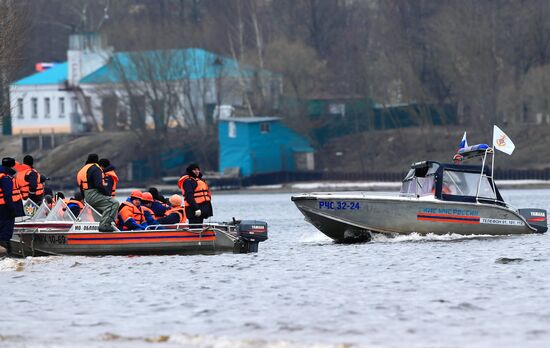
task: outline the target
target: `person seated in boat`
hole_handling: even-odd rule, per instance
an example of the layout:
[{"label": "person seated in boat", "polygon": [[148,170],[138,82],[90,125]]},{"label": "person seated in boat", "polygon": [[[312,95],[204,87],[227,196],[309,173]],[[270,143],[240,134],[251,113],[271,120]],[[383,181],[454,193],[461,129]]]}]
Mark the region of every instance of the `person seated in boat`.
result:
[{"label": "person seated in boat", "polygon": [[55,199],[50,195],[45,195],[44,197],[44,201],[48,208],[51,210],[55,204]]},{"label": "person seated in boat", "polygon": [[149,192],[143,192],[141,202],[142,202],[142,206],[141,206],[144,213],[145,219],[148,225],[153,225],[158,224],[158,223],[155,218],[155,214],[153,210],[151,208],[154,200],[152,194]]},{"label": "person seated in boat", "polygon": [[117,221],[117,226],[122,230],[144,230],[147,226],[145,219],[144,212],[141,206],[142,192],[138,190],[134,190],[130,195],[129,200],[124,202],[120,204],[118,216]]},{"label": "person seated in boat", "polygon": [[68,208],[72,213],[77,218],[84,207],[84,197],[81,192],[76,192],[72,198],[64,200]]},{"label": "person seated in boat", "polygon": [[160,224],[181,224],[186,222],[185,210],[183,206],[183,198],[179,195],[175,194],[168,198],[172,208],[166,211],[165,217],[159,219],[156,221]]},{"label": "person seated in boat", "polygon": [[158,189],[154,187],[149,187],[148,192],[152,194],[153,200],[151,207],[150,205],[151,210],[155,213],[155,217],[158,218],[164,217],[167,210],[170,209],[170,205],[167,204],[167,201],[165,197],[159,194]]}]

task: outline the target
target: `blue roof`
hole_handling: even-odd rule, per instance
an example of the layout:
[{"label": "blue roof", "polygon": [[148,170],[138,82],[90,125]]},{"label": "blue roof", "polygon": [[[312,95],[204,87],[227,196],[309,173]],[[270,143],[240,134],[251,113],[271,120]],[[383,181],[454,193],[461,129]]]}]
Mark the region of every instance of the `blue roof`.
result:
[{"label": "blue roof", "polygon": [[80,83],[90,84],[109,83],[114,83],[126,81],[173,81],[185,79],[217,78],[224,77],[252,76],[256,70],[246,67],[240,66],[236,60],[222,56],[197,48],[184,49],[126,52],[116,53],[111,59],[109,63],[81,79]]},{"label": "blue roof", "polygon": [[62,63],[57,63],[52,67],[42,72],[36,73],[32,75],[26,77],[15,82],[14,85],[18,86],[27,85],[37,85],[54,84],[58,84],[62,83],[67,80],[68,70],[68,65],[66,61]]},{"label": "blue roof", "polygon": [[220,118],[219,121],[222,122],[239,122],[248,123],[265,122],[276,121],[281,119],[278,117],[256,116],[252,116],[250,117],[236,117]]}]

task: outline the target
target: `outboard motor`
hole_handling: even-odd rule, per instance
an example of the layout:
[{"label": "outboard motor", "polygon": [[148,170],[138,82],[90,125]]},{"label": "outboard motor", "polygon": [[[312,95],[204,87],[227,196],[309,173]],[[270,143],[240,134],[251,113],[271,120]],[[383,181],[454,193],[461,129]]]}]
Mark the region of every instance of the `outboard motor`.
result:
[{"label": "outboard motor", "polygon": [[237,223],[237,231],[241,241],[238,252],[240,253],[257,252],[259,243],[268,239],[268,232],[267,223],[263,221],[253,220],[243,220]]},{"label": "outboard motor", "polygon": [[526,208],[524,209],[519,209],[518,211],[521,216],[524,217],[528,224],[532,227],[536,229],[538,233],[542,233],[546,232],[548,228],[547,225],[547,212],[543,209]]}]

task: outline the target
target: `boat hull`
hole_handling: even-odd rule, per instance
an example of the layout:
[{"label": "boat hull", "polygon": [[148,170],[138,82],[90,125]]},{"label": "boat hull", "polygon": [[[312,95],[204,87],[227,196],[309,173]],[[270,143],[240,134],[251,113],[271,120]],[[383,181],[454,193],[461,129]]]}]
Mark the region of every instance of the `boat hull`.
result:
[{"label": "boat hull", "polygon": [[537,233],[536,229],[529,225],[525,219],[516,212],[506,207],[492,204],[442,201],[433,199],[400,197],[373,197],[358,195],[306,194],[292,197],[293,201],[309,222],[326,235],[335,240],[341,242],[367,241],[372,233],[405,234],[415,233],[424,234],[432,233],[440,235],[447,234],[474,235],[504,235]]},{"label": "boat hull", "polygon": [[14,235],[11,241],[11,253],[15,256],[72,255],[86,255],[90,256],[113,255],[158,255],[181,254],[213,254],[225,252],[247,252],[247,248],[243,247],[244,241],[236,234],[231,226],[217,226],[209,228],[197,229],[182,228],[174,229],[137,231],[105,233],[98,232],[96,225],[94,230],[86,230],[76,231],[68,224],[20,224],[15,228]]}]

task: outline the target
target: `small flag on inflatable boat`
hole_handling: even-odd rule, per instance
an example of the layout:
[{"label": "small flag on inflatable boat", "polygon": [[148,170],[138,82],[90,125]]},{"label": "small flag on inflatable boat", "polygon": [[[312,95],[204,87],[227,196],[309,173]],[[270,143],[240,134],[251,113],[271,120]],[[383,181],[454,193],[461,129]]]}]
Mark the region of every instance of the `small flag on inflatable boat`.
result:
[{"label": "small flag on inflatable boat", "polygon": [[467,138],[466,132],[464,132],[464,134],[458,148],[458,150],[468,147]]},{"label": "small flag on inflatable boat", "polygon": [[500,128],[495,125],[494,124],[493,137],[493,144],[494,148],[499,150],[509,155],[511,155],[515,149],[515,145],[514,144],[511,140]]}]

